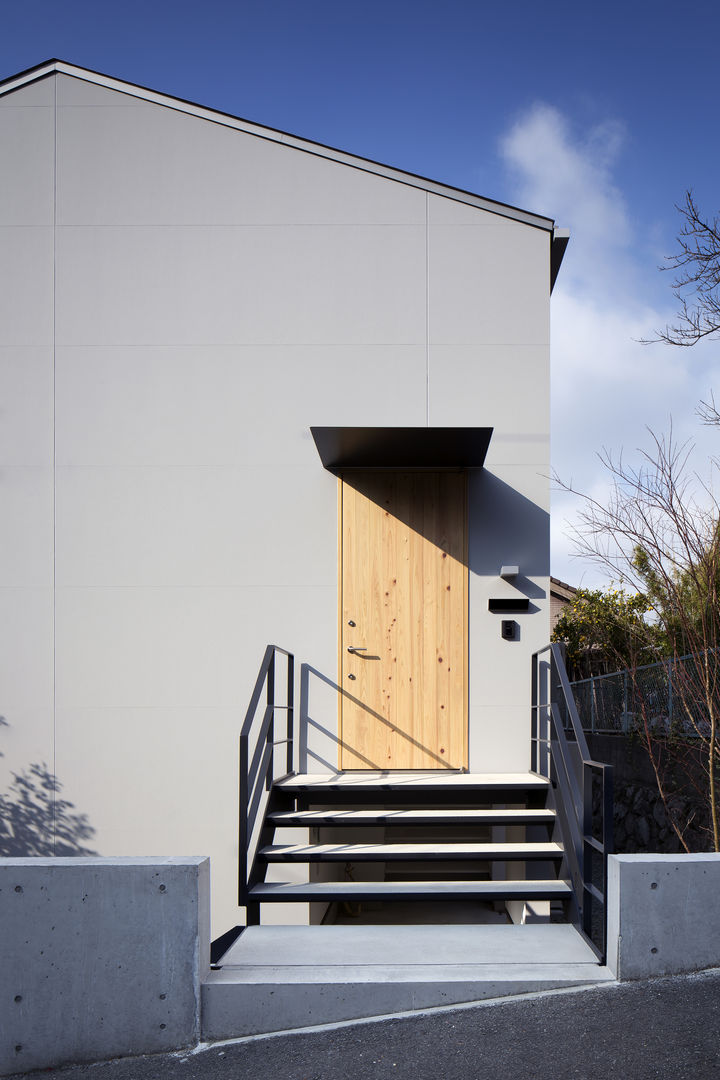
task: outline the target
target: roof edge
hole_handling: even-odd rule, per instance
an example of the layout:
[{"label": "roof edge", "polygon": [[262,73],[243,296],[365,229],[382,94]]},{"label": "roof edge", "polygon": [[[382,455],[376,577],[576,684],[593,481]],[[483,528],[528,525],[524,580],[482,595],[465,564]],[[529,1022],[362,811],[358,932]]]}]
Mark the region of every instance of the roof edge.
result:
[{"label": "roof edge", "polygon": [[551,245],[551,260],[550,291],[552,292],[558,276],[563,259],[570,237],[570,230],[566,228],[561,228],[555,227],[552,232]]},{"label": "roof edge", "polygon": [[270,128],[218,110],[78,66],[55,57],[6,79],[0,81],[0,96],[52,74],[63,74],[241,131],[298,149],[456,201],[552,233],[555,228],[553,219],[412,173],[276,129]]}]

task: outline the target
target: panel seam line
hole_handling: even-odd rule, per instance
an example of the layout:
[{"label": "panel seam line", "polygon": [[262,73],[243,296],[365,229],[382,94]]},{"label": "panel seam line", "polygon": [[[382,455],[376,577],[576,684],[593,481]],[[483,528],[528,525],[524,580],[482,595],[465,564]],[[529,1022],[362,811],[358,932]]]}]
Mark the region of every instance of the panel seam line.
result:
[{"label": "panel seam line", "polygon": [[430,383],[430,344],[429,339],[430,319],[429,306],[430,300],[429,277],[429,192],[426,191],[425,204],[425,299],[426,315],[425,324],[426,378],[425,394],[426,398],[426,426],[430,427],[429,420],[430,405],[429,401]]},{"label": "panel seam line", "polygon": [[[52,567],[52,717],[53,727],[53,779],[57,778],[57,722],[56,663],[57,657],[56,634],[56,570],[57,548],[57,517],[56,513],[57,487],[56,458],[57,454],[56,419],[56,301],[57,267],[56,248],[57,228],[57,74],[54,78],[53,127],[53,246],[52,257],[53,261],[52,300],[52,485],[52,516],[53,538]],[[53,855],[57,855],[57,783],[53,789],[52,815],[52,847]]]}]

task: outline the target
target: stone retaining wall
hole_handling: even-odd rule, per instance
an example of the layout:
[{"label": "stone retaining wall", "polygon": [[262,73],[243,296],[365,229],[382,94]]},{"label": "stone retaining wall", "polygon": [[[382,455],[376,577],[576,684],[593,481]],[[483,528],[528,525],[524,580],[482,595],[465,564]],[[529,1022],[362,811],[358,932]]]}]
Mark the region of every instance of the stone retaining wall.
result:
[{"label": "stone retaining wall", "polygon": [[[588,741],[592,756],[613,766],[615,793],[614,810],[615,850],[620,853],[651,853],[672,854],[685,851],[668,817],[668,808],[680,827],[691,850],[706,851],[710,848],[710,835],[707,811],[692,788],[693,776],[667,770],[667,810],[660,795],[648,754],[636,737],[619,735],[589,735]],[[701,761],[696,761],[695,768],[701,770]],[[696,778],[702,782],[702,775]]]}]

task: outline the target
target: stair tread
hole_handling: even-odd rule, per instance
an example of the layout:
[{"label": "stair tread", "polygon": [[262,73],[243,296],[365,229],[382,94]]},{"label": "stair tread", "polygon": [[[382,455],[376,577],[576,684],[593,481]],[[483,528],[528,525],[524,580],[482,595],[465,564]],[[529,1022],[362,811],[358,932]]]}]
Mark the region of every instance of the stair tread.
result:
[{"label": "stair tread", "polygon": [[429,809],[345,810],[341,809],[292,811],[277,811],[269,814],[267,819],[279,826],[309,826],[364,825],[381,824],[385,825],[426,824],[553,824],[556,813],[550,809],[529,810],[525,809],[479,809],[459,810],[458,809]]},{"label": "stair tread", "polygon": [[327,900],[390,899],[461,898],[485,900],[514,898],[521,899],[561,899],[569,897],[572,892],[569,881],[553,879],[549,880],[435,881],[370,882],[316,882],[304,883],[266,882],[255,885],[249,891],[250,899],[255,902],[294,900]]},{"label": "stair tread", "polygon": [[453,859],[457,858],[510,859],[559,858],[563,853],[562,845],[554,842],[544,843],[444,843],[332,844],[273,844],[261,848],[259,854],[269,861],[322,861],[326,860],[345,861],[407,859]]},{"label": "stair tread", "polygon": [[276,781],[275,787],[285,790],[348,791],[356,788],[360,791],[370,789],[402,790],[413,789],[424,790],[456,788],[469,789],[506,789],[511,788],[545,790],[549,784],[547,778],[531,773],[461,773],[450,771],[444,772],[416,773],[399,771],[377,772],[347,772],[332,774],[295,774]]}]

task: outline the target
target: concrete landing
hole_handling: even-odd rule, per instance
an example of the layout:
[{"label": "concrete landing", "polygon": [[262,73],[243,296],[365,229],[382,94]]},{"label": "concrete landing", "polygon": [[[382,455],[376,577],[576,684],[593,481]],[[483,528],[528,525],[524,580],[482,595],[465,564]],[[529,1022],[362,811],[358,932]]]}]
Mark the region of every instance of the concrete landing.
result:
[{"label": "concrete landing", "polygon": [[248,928],[221,960],[222,969],[210,972],[202,987],[202,1038],[209,1039],[227,1038],[367,1017],[563,987],[612,981],[612,973],[598,964],[591,949],[571,926],[554,924],[523,925],[321,926],[269,926]]}]

